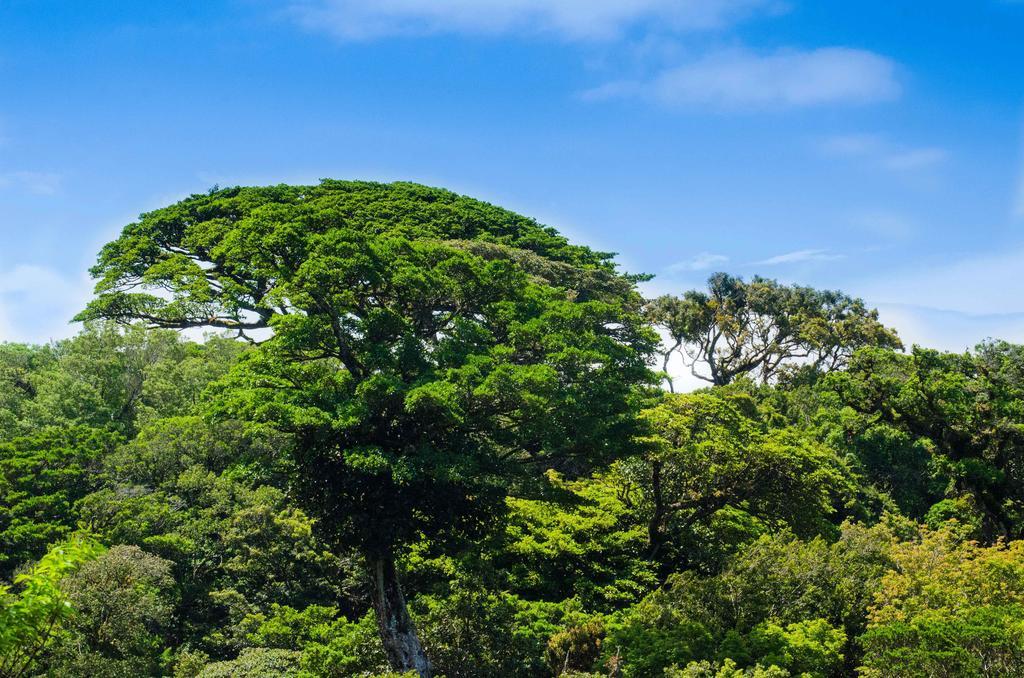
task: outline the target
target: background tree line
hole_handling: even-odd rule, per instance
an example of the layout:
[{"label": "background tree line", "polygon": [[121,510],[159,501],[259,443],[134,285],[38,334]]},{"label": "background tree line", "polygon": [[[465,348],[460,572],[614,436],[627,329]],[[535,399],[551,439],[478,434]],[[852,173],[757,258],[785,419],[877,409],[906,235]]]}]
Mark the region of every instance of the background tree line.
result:
[{"label": "background tree line", "polygon": [[[535,221],[446,191],[414,185],[327,181],[319,185],[218,189],[144,215],[99,254],[97,296],[81,316],[86,328],[73,339],[42,346],[0,344],[0,676],[354,676],[409,672],[423,676],[979,676],[1024,674],[1024,346],[992,341],[960,355],[903,345],[865,304],[840,293],[716,274],[705,289],[646,301],[608,255],[575,245]],[[677,353],[709,388],[677,395],[665,368]],[[204,342],[186,341],[175,329],[214,329]]]}]

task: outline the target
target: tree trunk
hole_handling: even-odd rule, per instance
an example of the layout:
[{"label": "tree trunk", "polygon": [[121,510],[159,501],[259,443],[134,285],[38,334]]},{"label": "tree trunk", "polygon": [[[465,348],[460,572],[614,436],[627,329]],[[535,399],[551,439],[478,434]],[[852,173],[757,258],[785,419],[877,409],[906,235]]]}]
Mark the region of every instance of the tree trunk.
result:
[{"label": "tree trunk", "polygon": [[431,666],[419,640],[412,620],[407,609],[405,599],[400,586],[393,556],[388,553],[384,555],[367,556],[368,563],[373,584],[373,605],[375,610],[380,638],[390,665],[394,670],[403,672],[414,671],[422,678],[431,678]]}]

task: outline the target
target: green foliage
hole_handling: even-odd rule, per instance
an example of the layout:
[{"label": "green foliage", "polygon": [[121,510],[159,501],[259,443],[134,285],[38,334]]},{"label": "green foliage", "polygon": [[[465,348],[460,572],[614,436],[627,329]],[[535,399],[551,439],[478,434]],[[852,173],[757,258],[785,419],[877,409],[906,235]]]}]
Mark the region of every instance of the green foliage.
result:
[{"label": "green foliage", "polygon": [[[1020,541],[983,548],[967,540],[991,534],[993,519],[977,488],[1001,488],[998,474],[982,474],[986,485],[958,485],[951,474],[952,434],[936,427],[938,444],[915,425],[931,395],[906,371],[916,358],[861,354],[849,370],[783,389],[738,384],[700,394],[667,397],[643,415],[639,454],[583,478],[551,471],[543,484],[511,485],[501,525],[473,548],[450,551],[451,542],[422,539],[403,555],[402,571],[418,592],[410,608],[438,674],[461,677],[601,674],[707,676],[983,675],[1019,673],[1021,627]],[[209,400],[185,405],[170,396],[131,415],[133,429],[81,414],[42,417],[41,412],[72,411],[24,390],[6,401],[6,416],[29,434],[0,443],[6,568],[16,571],[83,522],[112,547],[94,560],[43,576],[33,598],[22,580],[4,594],[5,614],[36,605],[36,623],[7,621],[42,648],[30,661],[19,643],[8,640],[7,660],[40,672],[71,676],[212,675],[383,676],[387,666],[356,559],[344,549],[332,554],[288,494],[294,435],[263,425],[201,416]],[[932,360],[930,390],[949,380],[943,398],[984,386],[986,397],[1004,399],[985,408],[973,394],[944,425],[979,426],[970,445],[1003,445],[1014,440],[1013,350],[1003,346],[992,354]],[[8,349],[7,377],[45,386],[45,372],[77,368],[77,349]],[[836,521],[851,514],[874,521],[885,495],[873,500],[859,471],[879,485],[932,528],[924,531],[894,514],[871,527]],[[665,542],[652,561],[653,472],[660,465]],[[219,361],[210,371],[223,375],[238,358],[232,349],[216,354],[181,343],[181,355]],[[179,379],[180,370],[169,360],[148,368],[145,388]],[[38,627],[54,603],[62,605],[49,633]],[[127,351],[125,341],[106,333],[108,351]],[[1012,455],[992,461],[1016,474]],[[668,575],[668,586],[658,589],[658,572]],[[981,359],[993,372],[972,371]]]},{"label": "green foliage", "polygon": [[[874,349],[857,354],[848,371],[827,375],[822,388],[837,395],[840,403],[868,416],[869,430],[883,426],[899,444],[889,447],[894,451],[879,457],[874,444],[855,442],[855,448],[880,486],[887,486],[888,469],[895,466],[900,483],[894,488],[897,499],[915,517],[923,517],[931,503],[968,496],[980,515],[982,535],[990,539],[998,535],[1019,539],[1024,521],[1024,424],[1021,417],[1024,410],[1024,351],[1003,342],[981,345],[975,354],[947,354],[916,347],[908,356]],[[927,484],[907,482],[914,473],[930,480]],[[865,435],[855,429],[853,436]]]},{"label": "green foliage", "polygon": [[116,450],[106,458],[106,468],[117,484],[155,488],[172,485],[182,473],[193,467],[200,467],[215,473],[222,473],[230,469],[270,482],[275,482],[275,464],[281,451],[291,443],[286,436],[266,427],[251,427],[237,421],[225,421],[214,423],[204,418],[192,415],[155,419],[147,423],[133,440]]},{"label": "green foliage", "polygon": [[620,648],[624,663],[624,675],[654,675],[670,665],[684,666],[693,661],[731,658],[742,665],[777,664],[787,669],[831,675],[839,662],[857,653],[851,641],[865,629],[867,609],[890,566],[894,538],[891,529],[881,525],[870,529],[844,524],[839,540],[830,544],[820,537],[805,542],[786,534],[763,537],[737,552],[720,574],[703,577],[691,572],[672,575],[668,587],[653,593],[610,623],[606,648]]},{"label": "green foliage", "polygon": [[[632,386],[647,379],[644,361],[652,339],[636,313],[640,300],[629,280],[616,275],[606,255],[568,244],[562,237],[526,218],[446,192],[408,184],[388,185],[326,181],[318,186],[230,189],[190,199],[146,215],[105,248],[95,269],[100,296],[82,317],[140,319],[169,327],[206,326],[244,330],[272,326],[274,336],[248,355],[222,389],[227,410],[303,433],[294,486],[324,526],[379,552],[414,535],[473,528],[491,498],[502,496],[496,474],[522,467],[503,463],[517,456],[594,454],[613,445],[627,425]],[[168,299],[133,290],[139,285],[170,288]]]},{"label": "green foliage", "polygon": [[545,499],[510,498],[506,527],[507,544],[495,557],[495,567],[507,575],[506,584],[521,595],[552,600],[577,598],[589,609],[607,609],[641,597],[657,584],[654,569],[645,555],[648,549],[646,528],[636,517],[628,495],[628,483],[614,468],[610,473],[571,482],[553,471],[549,476],[555,496]]},{"label": "green foliage", "polygon": [[325,181],[318,185],[227,189],[193,197],[143,216],[103,249],[93,272],[98,296],[78,318],[141,321],[165,328],[204,327],[269,332],[270,336],[244,355],[219,386],[219,415],[269,423],[296,436],[289,455],[290,491],[334,544],[358,547],[372,570],[379,627],[393,667],[429,674],[429,663],[419,645],[396,574],[395,552],[420,538],[461,540],[485,533],[504,506],[509,480],[528,482],[551,464],[602,462],[620,455],[634,433],[641,388],[651,381],[646,363],[654,345],[654,333],[644,324],[634,278],[617,274],[609,255],[574,246],[552,230],[518,215],[444,191],[415,185]]},{"label": "green foliage", "polygon": [[387,659],[382,649],[373,613],[368,613],[354,622],[343,621],[335,625],[332,630],[304,645],[301,663],[305,676],[336,678],[342,678],[355,675],[386,674]]},{"label": "green foliage", "polygon": [[652,433],[647,441],[651,451],[643,458],[630,463],[631,476],[640,489],[640,499],[648,526],[651,554],[667,561],[691,560],[697,544],[715,542],[714,532],[734,526],[732,544],[742,543],[771,528],[786,526],[805,535],[834,531],[832,520],[838,509],[849,513],[855,502],[858,479],[842,458],[800,429],[772,427],[748,396],[702,393],[683,395],[666,395],[659,405],[642,413]]},{"label": "green foliage", "polygon": [[[924,518],[925,525],[934,530],[938,530],[944,527],[957,530],[965,537],[981,537],[984,517],[978,510],[970,496],[960,497],[940,500],[930,507]],[[956,524],[951,526],[951,521]]]},{"label": "green foliage", "polygon": [[[527,677],[545,674],[547,669],[546,654],[551,639],[567,629],[593,629],[596,622],[574,601],[559,603],[527,601],[512,595],[482,592],[468,584],[454,587],[445,596],[420,596],[413,602],[413,611],[419,631],[438,674],[454,678],[481,678],[489,676]],[[302,610],[274,605],[268,613],[251,614],[241,623],[252,646],[301,651],[301,669],[304,676],[338,676],[367,675],[381,670],[386,665],[372,614],[351,622],[340,616],[335,608],[312,606]]]},{"label": "green foliage", "polygon": [[164,647],[162,638],[170,628],[173,603],[171,563],[132,546],[115,546],[94,560],[86,563],[62,581],[61,590],[76,612],[67,626],[67,633],[49,664],[50,672],[64,676],[133,676],[158,675]]},{"label": "green foliage", "polygon": [[713,634],[704,623],[690,617],[671,602],[669,592],[658,591],[625,611],[620,618],[609,624],[609,633],[605,643],[606,648],[614,648],[623,661],[623,675],[628,678],[657,675],[672,665],[685,664],[697,659],[714,655],[715,639]]},{"label": "green foliage", "polygon": [[917,518],[924,516],[934,501],[944,491],[944,484],[937,471],[934,445],[926,438],[917,437],[898,424],[890,423],[876,411],[860,412],[849,406],[842,407],[838,399],[829,398],[814,416],[820,436],[834,448],[855,457],[864,474],[892,499],[899,508],[908,515]]},{"label": "green foliage", "polygon": [[841,651],[848,641],[843,630],[835,628],[823,619],[812,619],[788,624],[784,627],[773,621],[764,622],[753,629],[748,638],[750,654],[766,665],[782,667],[797,675],[806,675],[818,678],[825,678],[835,673],[841,668],[844,657]]},{"label": "green foliage", "polygon": [[548,638],[573,618],[582,617],[573,604],[532,603],[510,595],[479,592],[458,586],[446,597],[422,596],[414,603],[413,611],[422,634],[425,647],[430,652],[438,673],[453,678],[480,678],[499,675],[512,677],[536,675],[544,670],[544,651]]},{"label": "green foliage", "polygon": [[34,673],[49,647],[63,631],[64,627],[76,612],[72,603],[61,589],[62,579],[102,552],[102,547],[90,537],[77,533],[67,540],[51,547],[41,559],[27,571],[14,578],[14,588],[0,585],[0,675],[4,678],[16,678]]},{"label": "green foliage", "polygon": [[862,674],[867,677],[994,676],[1020,675],[1024,668],[1024,605],[1004,607],[980,606],[971,607],[956,615],[931,611],[923,612],[906,621],[897,621],[872,628],[863,639],[868,650]]},{"label": "green foliage", "polygon": [[81,502],[81,517],[110,543],[135,544],[175,563],[182,606],[189,611],[183,631],[195,645],[219,657],[239,650],[239,631],[233,626],[256,606],[280,604],[304,606],[312,602],[344,603],[351,580],[350,567],[336,555],[329,553],[313,534],[313,522],[299,510],[289,505],[282,490],[269,486],[252,487],[229,474],[218,475],[194,465],[157,489],[134,486],[112,487],[94,493]]},{"label": "green foliage", "polygon": [[745,669],[739,668],[734,660],[726,659],[721,662],[713,662],[706,660],[692,662],[683,668],[671,667],[664,672],[665,678],[789,678],[792,674],[786,669],[776,666],[765,667],[760,664]]},{"label": "green foliage", "polygon": [[[142,216],[100,254],[98,295],[77,338],[42,346],[0,344],[0,677],[266,676],[396,678],[392,665],[447,678],[619,677],[734,678],[1024,675],[1024,347],[993,341],[965,354],[889,350],[899,342],[860,302],[840,294],[716,274],[707,291],[645,303],[608,255],[577,246],[532,220],[448,192],[414,185],[325,181],[317,186],[220,189]],[[647,365],[658,339],[648,320],[669,333],[668,350],[689,350],[719,385],[688,395],[658,394]],[[202,325],[232,332],[194,343],[169,330]]]},{"label": "green foliage", "polygon": [[602,622],[593,621],[581,626],[574,626],[554,634],[548,641],[545,653],[545,660],[550,670],[557,676],[572,672],[585,672],[592,669],[602,653],[602,645],[605,633]]},{"label": "green foliage", "polygon": [[25,415],[26,404],[31,403],[38,393],[37,375],[48,367],[55,359],[53,346],[33,346],[18,344],[0,343],[0,441],[18,435],[20,423]]},{"label": "green foliage", "polygon": [[176,333],[168,331],[152,332],[140,326],[121,331],[114,323],[88,323],[84,332],[73,338],[38,350],[6,346],[0,352],[0,384],[9,383],[14,395],[11,405],[4,407],[5,399],[0,398],[0,409],[12,425],[0,431],[0,440],[26,434],[48,426],[60,427],[82,425],[130,435],[136,431],[140,422],[159,412],[161,417],[187,413],[199,403],[199,395],[206,385],[224,373],[243,349],[237,342],[211,336],[205,344],[186,342]]},{"label": "green foliage", "polygon": [[867,676],[963,676],[1020,675],[1024,669],[1024,541],[981,548],[977,543],[964,540],[959,530],[949,529],[936,532],[925,531],[919,540],[905,542],[896,546],[893,554],[896,567],[885,575],[870,614],[870,625],[862,640],[866,649],[863,674]]},{"label": "green foliage", "polygon": [[100,485],[102,480],[102,459],[114,446],[116,437],[99,430],[78,426],[66,428],[44,428],[28,436],[0,443],[0,579],[9,577],[15,567],[41,556],[49,544],[60,541],[75,528],[75,503]]},{"label": "green foliage", "polygon": [[303,676],[342,676],[363,675],[382,670],[387,661],[381,649],[372,615],[366,615],[353,622],[340,616],[336,608],[314,605],[301,610],[273,603],[268,613],[249,614],[242,622],[241,627],[248,630],[247,641],[256,647],[297,653],[297,663]]},{"label": "green foliage", "polygon": [[298,675],[299,653],[294,651],[262,648],[245,648],[235,660],[217,662],[206,665],[199,674],[199,678],[263,678],[267,676],[293,677]]}]

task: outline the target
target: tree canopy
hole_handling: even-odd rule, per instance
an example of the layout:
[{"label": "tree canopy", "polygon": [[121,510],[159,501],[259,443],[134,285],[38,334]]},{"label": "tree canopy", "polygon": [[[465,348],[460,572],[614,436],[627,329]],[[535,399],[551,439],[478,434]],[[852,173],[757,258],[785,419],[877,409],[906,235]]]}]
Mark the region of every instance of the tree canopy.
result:
[{"label": "tree canopy", "polygon": [[767,383],[777,377],[783,369],[802,367],[813,370],[834,370],[843,367],[857,349],[866,346],[902,348],[895,332],[879,323],[877,311],[867,309],[862,301],[835,291],[825,291],[796,285],[786,286],[772,280],[756,276],[749,281],[723,273],[717,273],[708,278],[707,291],[691,290],[680,296],[665,295],[652,300],[647,307],[648,316],[655,325],[667,335],[667,344],[663,352],[663,367],[666,372],[673,353],[681,355],[694,376],[716,385],[728,384],[740,375],[751,375]]},{"label": "tree canopy", "polygon": [[[321,185],[219,189],[143,215],[101,252],[97,294],[76,337],[44,345],[0,344],[0,676],[394,678],[430,674],[452,678],[819,678],[1024,675],[1021,617],[1024,612],[1024,347],[994,340],[959,354],[918,347],[904,352],[871,310],[839,293],[715,276],[712,290],[647,302],[608,255],[577,246],[532,220],[453,193],[415,185],[325,181]],[[663,350],[690,350],[706,377],[713,359],[724,381],[686,394],[657,389],[659,330]],[[699,353],[662,321],[674,309],[718,337],[714,353]]]},{"label": "tree canopy", "polygon": [[437,539],[477,534],[501,505],[510,472],[614,458],[630,440],[635,419],[630,416],[648,376],[646,364],[653,337],[642,321],[634,279],[617,273],[608,255],[574,245],[534,221],[446,191],[413,185],[325,181],[317,186],[227,189],[197,196],[143,216],[103,249],[95,269],[98,295],[81,319],[141,320],[160,328],[228,328],[260,345],[243,359],[222,384],[222,411],[251,420],[269,422],[297,436],[292,455],[293,490],[338,543],[357,542],[376,573],[378,623],[394,668],[430,671],[411,626],[394,571],[395,550],[421,533]]}]

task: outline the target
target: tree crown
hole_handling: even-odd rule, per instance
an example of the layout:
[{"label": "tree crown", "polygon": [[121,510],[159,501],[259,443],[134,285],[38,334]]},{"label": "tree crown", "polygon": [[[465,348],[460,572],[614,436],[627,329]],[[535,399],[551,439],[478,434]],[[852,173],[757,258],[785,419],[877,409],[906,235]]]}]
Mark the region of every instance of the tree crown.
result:
[{"label": "tree crown", "polygon": [[548,466],[618,454],[631,434],[636,386],[650,379],[646,364],[654,339],[643,322],[634,278],[617,273],[609,255],[578,246],[528,218],[446,191],[408,184],[325,181],[319,185],[224,189],[146,214],[103,249],[95,269],[98,296],[80,317],[144,321],[156,326],[229,328],[261,345],[243,359],[221,387],[223,412],[272,422],[298,435],[296,485],[323,517],[354,527],[360,541],[390,543],[419,531],[439,532],[476,513],[471,507],[508,489],[498,469]]}]

